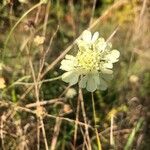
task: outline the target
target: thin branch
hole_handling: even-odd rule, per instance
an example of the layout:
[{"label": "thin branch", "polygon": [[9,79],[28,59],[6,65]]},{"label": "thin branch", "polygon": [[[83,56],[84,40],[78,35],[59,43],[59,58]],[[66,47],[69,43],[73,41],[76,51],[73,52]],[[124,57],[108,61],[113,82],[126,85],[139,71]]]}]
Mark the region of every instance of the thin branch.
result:
[{"label": "thin branch", "polygon": [[[39,104],[41,106],[49,104],[53,104],[59,102],[59,101],[63,101],[65,99],[63,98],[55,98],[57,99],[53,99],[45,101],[40,101]],[[27,108],[37,107],[37,103],[31,103],[24,106]]]},{"label": "thin branch", "polygon": [[78,126],[77,121],[79,121],[79,117],[80,105],[80,99],[78,95],[77,107],[76,116],[76,120],[74,134],[74,147],[76,147],[76,143],[77,135]]},{"label": "thin branch", "polygon": [[[52,115],[45,113],[44,116],[46,117],[55,119],[60,118],[62,120],[67,121],[71,123],[76,123],[80,125],[85,127],[86,126],[92,130],[93,130],[95,129],[91,126],[92,125],[86,124],[82,122],[67,118],[63,117],[60,117]],[[37,114],[36,111],[34,111],[28,108],[15,105],[11,102],[8,102],[0,101],[0,105],[1,104],[5,106],[9,107],[10,105],[15,108],[15,110],[28,112],[29,113],[35,114],[36,115]]]},{"label": "thin branch", "polygon": [[92,13],[90,20],[90,26],[92,24],[94,15],[96,4],[97,0],[94,0],[93,3],[92,11],[91,15]]},{"label": "thin branch", "polygon": [[60,130],[60,128],[62,120],[60,118],[56,118],[56,123],[55,124],[53,138],[52,139],[51,146],[50,150],[55,150],[56,149],[56,145],[58,137]]},{"label": "thin branch", "polygon": [[[81,101],[81,105],[83,117],[85,124],[87,124],[87,119],[85,111],[84,100],[83,102],[83,97],[81,89],[79,89],[79,96]],[[88,144],[88,149],[91,150],[92,150],[91,146],[89,133],[88,128],[89,127],[85,126],[85,133]]]}]

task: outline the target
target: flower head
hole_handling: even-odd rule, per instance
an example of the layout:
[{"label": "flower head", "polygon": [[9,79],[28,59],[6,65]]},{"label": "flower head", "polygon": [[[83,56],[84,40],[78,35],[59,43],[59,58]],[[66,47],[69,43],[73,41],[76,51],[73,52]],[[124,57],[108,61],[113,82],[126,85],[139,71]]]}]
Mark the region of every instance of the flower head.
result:
[{"label": "flower head", "polygon": [[37,35],[34,39],[34,42],[36,46],[38,46],[44,43],[45,39],[45,37]]},{"label": "flower head", "polygon": [[73,98],[77,93],[75,89],[73,88],[69,88],[66,93],[66,95],[65,93],[66,98]]},{"label": "flower head", "polygon": [[120,54],[118,50],[111,50],[111,43],[106,42],[103,37],[99,37],[99,33],[95,32],[93,36],[92,35],[90,31],[85,30],[82,35],[81,40],[80,38],[77,42],[78,48],[79,49],[77,54],[75,57],[71,55],[66,55],[64,60],[62,60],[61,64],[60,69],[67,71],[67,72],[62,75],[62,80],[73,85],[79,82],[79,86],[82,88],[86,88],[88,91],[92,92],[96,90],[97,89],[106,90],[107,88],[107,82],[112,79],[112,75],[113,73],[112,69],[113,67],[113,63],[117,62]]},{"label": "flower head", "polygon": [[2,89],[6,87],[4,78],[2,77],[0,77],[0,89]]}]

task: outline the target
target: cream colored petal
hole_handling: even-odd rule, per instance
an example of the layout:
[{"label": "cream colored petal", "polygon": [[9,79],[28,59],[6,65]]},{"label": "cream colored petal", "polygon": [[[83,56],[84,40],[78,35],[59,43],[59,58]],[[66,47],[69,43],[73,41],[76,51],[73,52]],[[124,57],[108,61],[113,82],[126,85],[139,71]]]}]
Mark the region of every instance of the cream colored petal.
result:
[{"label": "cream colored petal", "polygon": [[71,71],[75,68],[74,67],[70,65],[71,66],[68,65],[64,66],[66,65],[61,65],[60,68],[62,70],[67,71]]},{"label": "cream colored petal", "polygon": [[74,69],[74,62],[70,60],[62,60],[61,63],[60,69],[67,71],[70,71]]},{"label": "cream colored petal", "polygon": [[77,44],[80,51],[84,51],[89,48],[89,43],[88,45],[89,41],[88,43],[83,41],[84,40],[79,40]]},{"label": "cream colored petal", "polygon": [[88,80],[87,76],[83,76],[85,77],[81,77],[81,79],[79,83],[79,85],[81,88],[85,88],[87,83],[87,78]]},{"label": "cream colored petal", "polygon": [[21,3],[25,3],[26,4],[30,2],[27,0],[17,0]]},{"label": "cream colored petal", "polygon": [[99,89],[102,90],[106,90],[108,86],[107,87],[107,82],[101,78],[100,77],[100,82]]},{"label": "cream colored petal", "polygon": [[73,71],[71,71],[64,73],[62,76],[62,80],[65,82],[70,83],[70,85],[73,85],[77,83],[78,82],[79,74]]},{"label": "cream colored petal", "polygon": [[106,68],[112,69],[113,68],[113,64],[111,63],[105,63],[103,66]]},{"label": "cream colored petal", "polygon": [[93,76],[94,79],[96,84],[99,85],[100,83],[99,77],[99,73],[95,73]]},{"label": "cream colored petal", "polygon": [[109,50],[112,48],[112,43],[108,42],[107,43],[106,49]]},{"label": "cream colored petal", "polygon": [[103,72],[101,73],[108,74],[112,74],[113,72],[113,71],[109,69],[104,68],[100,70]]},{"label": "cream colored petal", "polygon": [[62,76],[62,80],[65,82],[69,83],[72,77],[73,76],[72,71],[71,71],[64,73]]},{"label": "cream colored petal", "polygon": [[86,89],[90,92],[94,92],[97,88],[97,85],[92,75],[88,75],[87,85]]},{"label": "cream colored petal", "polygon": [[95,46],[99,49],[97,50],[104,51],[107,46],[107,43],[106,43],[104,38],[99,38],[98,41],[97,45]]},{"label": "cream colored petal", "polygon": [[67,54],[65,57],[65,58],[70,60],[74,60],[76,58],[74,56],[70,55]]},{"label": "cream colored petal", "polygon": [[83,41],[87,42],[91,42],[92,35],[90,31],[86,30],[85,30],[82,35],[82,37]]},{"label": "cream colored petal", "polygon": [[67,65],[71,63],[72,65],[73,63],[73,61],[65,59],[61,61],[61,65],[66,65],[67,63]]},{"label": "cream colored petal", "polygon": [[99,32],[95,32],[92,38],[92,43],[93,43],[97,40],[99,36]]},{"label": "cream colored petal", "polygon": [[113,50],[112,49],[111,54],[114,58],[119,58],[120,54],[121,53],[117,50]]},{"label": "cream colored petal", "polygon": [[102,79],[103,78],[106,82],[107,80],[107,82],[113,79],[113,74],[102,74],[100,75]]},{"label": "cream colored petal", "polygon": [[79,78],[79,74],[75,73],[72,78],[70,82],[70,85],[73,85],[77,83]]},{"label": "cream colored petal", "polygon": [[112,50],[109,54],[105,56],[106,59],[113,63],[117,62],[120,55],[120,52],[117,50]]}]

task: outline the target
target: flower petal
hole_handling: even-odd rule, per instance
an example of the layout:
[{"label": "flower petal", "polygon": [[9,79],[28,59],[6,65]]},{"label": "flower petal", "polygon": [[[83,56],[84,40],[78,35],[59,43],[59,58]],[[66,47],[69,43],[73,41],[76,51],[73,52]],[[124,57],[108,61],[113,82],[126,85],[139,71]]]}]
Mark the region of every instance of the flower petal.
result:
[{"label": "flower petal", "polygon": [[100,82],[99,89],[102,90],[106,90],[108,86],[107,85],[106,81],[101,78],[100,77]]},{"label": "flower petal", "polygon": [[105,68],[101,69],[101,70],[103,74],[112,74],[114,72],[112,70]]},{"label": "flower petal", "polygon": [[97,85],[92,75],[88,75],[87,85],[86,89],[90,92],[94,92],[97,88]]},{"label": "flower petal", "polygon": [[105,63],[102,65],[106,68],[112,69],[113,68],[113,64],[108,62],[109,63]]},{"label": "flower petal", "polygon": [[106,43],[104,38],[100,38],[99,37],[98,42],[96,46],[98,50],[103,51],[104,51],[107,46],[107,43]]},{"label": "flower petal", "polygon": [[99,36],[99,32],[95,32],[92,38],[92,43],[93,43],[97,40]]},{"label": "flower petal", "polygon": [[[78,47],[80,51],[84,51],[89,48],[89,45],[82,40],[78,40],[77,43]],[[88,43],[89,43],[89,42],[88,41]]]},{"label": "flower petal", "polygon": [[112,49],[111,54],[114,58],[119,58],[120,54],[121,53],[117,50],[113,50]]},{"label": "flower petal", "polygon": [[77,83],[78,82],[79,74],[74,71],[70,71],[65,73],[62,75],[62,80],[65,82],[70,83],[70,85],[73,85]]},{"label": "flower petal", "polygon": [[113,79],[113,74],[102,74],[100,75],[102,79],[103,78],[106,82],[107,80],[107,82]]},{"label": "flower petal", "polygon": [[120,52],[117,50],[112,50],[108,55],[107,54],[105,58],[107,59],[113,63],[117,62],[120,55]]},{"label": "flower petal", "polygon": [[65,58],[70,60],[74,60],[76,58],[74,56],[70,55],[67,54],[65,57]]},{"label": "flower petal", "polygon": [[81,88],[85,88],[87,83],[87,78],[88,80],[87,76],[83,76],[85,77],[81,77],[81,79],[79,83],[79,85]]},{"label": "flower petal", "polygon": [[82,37],[83,41],[87,42],[91,42],[92,35],[90,31],[86,30],[85,30],[82,35]]},{"label": "flower petal", "polygon": [[99,85],[100,83],[99,77],[99,73],[95,73],[94,75],[93,73],[93,77],[94,79],[96,84]]},{"label": "flower petal", "polygon": [[70,60],[62,60],[61,63],[60,69],[67,71],[70,71],[74,69],[74,62]]}]

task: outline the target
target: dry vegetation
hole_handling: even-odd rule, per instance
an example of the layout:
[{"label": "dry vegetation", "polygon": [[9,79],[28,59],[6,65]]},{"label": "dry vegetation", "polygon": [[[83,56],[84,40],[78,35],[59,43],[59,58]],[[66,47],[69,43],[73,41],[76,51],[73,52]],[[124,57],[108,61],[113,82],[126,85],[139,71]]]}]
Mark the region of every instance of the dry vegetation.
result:
[{"label": "dry vegetation", "polygon": [[[5,150],[82,150],[96,150],[101,149],[106,150],[110,149],[121,150],[148,150],[150,146],[150,119],[150,104],[149,100],[150,92],[150,51],[150,2],[147,0],[88,0],[52,0],[40,2],[37,0],[24,0],[28,3],[22,3],[23,0],[3,0],[0,3],[0,53],[1,57],[0,62],[0,149]],[[97,31],[106,39],[110,37],[114,47],[120,51],[121,55],[119,63],[115,65],[114,77],[107,91],[97,91],[93,93],[93,98],[92,100],[91,94],[84,89],[79,89],[77,85],[70,87],[60,79],[63,72],[59,69],[61,61],[67,53],[76,54],[76,47],[75,43],[85,29],[90,29],[92,32]],[[93,113],[92,101],[94,98],[95,104],[96,117]],[[98,135],[100,140],[96,140]]]}]

